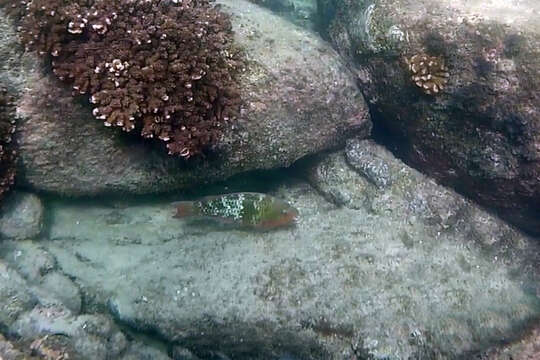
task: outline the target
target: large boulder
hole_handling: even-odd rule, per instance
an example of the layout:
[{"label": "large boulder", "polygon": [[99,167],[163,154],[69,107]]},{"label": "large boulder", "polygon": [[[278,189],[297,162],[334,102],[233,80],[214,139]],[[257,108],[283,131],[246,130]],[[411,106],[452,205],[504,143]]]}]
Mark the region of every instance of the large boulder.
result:
[{"label": "large boulder", "polygon": [[[78,201],[55,200],[50,202],[51,223],[47,238],[38,244],[56,257],[59,268],[85,290],[86,307],[102,310],[107,307],[116,319],[133,330],[153,334],[170,345],[182,347],[201,359],[414,359],[473,358],[475,353],[518,335],[516,331],[540,316],[540,245],[468,200],[405,165],[384,148],[369,141],[352,141],[346,150],[324,156],[307,165],[306,175],[319,192],[303,181],[287,180],[283,186],[274,188],[271,193],[285,199],[298,208],[300,215],[297,227],[264,233],[221,229],[202,224],[191,224],[172,218],[171,199],[154,199],[150,202],[83,203]],[[9,259],[22,244],[16,241],[12,250],[4,254]]]},{"label": "large boulder", "polygon": [[188,162],[167,156],[164,152],[126,134],[104,127],[102,123],[93,118],[86,99],[74,100],[67,89],[55,78],[43,70],[39,62],[30,54],[24,54],[17,44],[14,28],[9,26],[4,15],[0,16],[2,32],[0,40],[0,61],[1,75],[9,80],[18,91],[17,111],[20,119],[16,137],[19,148],[20,171],[19,184],[35,189],[71,195],[87,195],[116,192],[149,193],[174,190],[206,182],[219,180],[244,171],[285,167],[303,156],[341,144],[349,134],[355,132],[367,136],[370,130],[370,122],[365,104],[352,76],[333,49],[318,37],[293,25],[264,9],[244,1],[222,0],[222,9],[231,14],[237,44],[245,50],[248,61],[247,69],[242,75],[242,99],[245,104],[239,119],[228,129],[216,155],[205,160]]},{"label": "large boulder", "polygon": [[17,192],[12,192],[5,200],[0,207],[0,239],[4,238],[13,239],[26,239],[38,237],[42,230],[44,219],[44,207],[39,197],[31,193]]},{"label": "large boulder", "polygon": [[503,217],[535,234],[540,234],[540,55],[540,27],[537,20],[540,9],[540,2],[527,0],[517,2],[488,0],[455,1],[409,0],[404,1],[386,0],[319,0],[320,26],[335,47],[353,63],[364,94],[371,105],[373,117],[390,136],[388,140],[408,163],[489,207],[496,209]]}]

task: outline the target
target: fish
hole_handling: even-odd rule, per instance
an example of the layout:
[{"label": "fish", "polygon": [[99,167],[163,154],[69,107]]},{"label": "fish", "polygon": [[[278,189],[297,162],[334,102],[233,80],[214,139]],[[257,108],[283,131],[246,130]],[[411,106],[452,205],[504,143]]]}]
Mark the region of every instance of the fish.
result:
[{"label": "fish", "polygon": [[172,204],[176,208],[175,218],[191,220],[217,220],[218,223],[235,227],[266,231],[290,226],[296,223],[299,215],[299,211],[285,201],[267,194],[251,192],[239,192],[226,194],[207,196],[194,201],[180,201]]}]

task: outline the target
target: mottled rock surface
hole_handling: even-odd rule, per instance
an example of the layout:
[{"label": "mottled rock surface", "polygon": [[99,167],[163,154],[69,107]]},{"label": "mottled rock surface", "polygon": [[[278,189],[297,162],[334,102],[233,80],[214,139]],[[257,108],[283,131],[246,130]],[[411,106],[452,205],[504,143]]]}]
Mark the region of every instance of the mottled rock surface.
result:
[{"label": "mottled rock surface", "polygon": [[4,86],[1,77],[0,79],[0,202],[4,197],[5,195],[14,183],[16,166],[16,152],[13,147],[13,134],[15,130],[15,123],[14,112],[15,108],[12,97]]},{"label": "mottled rock surface", "polygon": [[[406,162],[483,204],[497,210],[500,215],[533,234],[540,234],[540,70],[540,2],[533,0],[515,1],[491,0],[443,1],[421,0],[318,0],[321,30],[339,51],[351,61],[375,119],[390,136],[388,140]],[[415,84],[426,82],[420,78],[415,80],[407,62],[414,56],[423,54],[434,57],[445,63],[449,75],[447,85],[436,94],[428,95]]]},{"label": "mottled rock surface", "polygon": [[43,205],[39,197],[33,194],[21,192],[16,192],[9,195],[2,204],[0,208],[0,238],[17,239],[28,239],[33,238],[39,235],[42,229],[43,224],[44,210]]},{"label": "mottled rock surface", "polygon": [[[270,192],[287,200],[299,209],[301,216],[296,228],[263,233],[219,229],[172,219],[171,199],[116,204],[51,201],[50,208],[52,220],[48,240],[41,240],[40,245],[55,256],[59,267],[85,291],[88,308],[108,309],[117,320],[136,331],[149,332],[175,346],[186,349],[201,359],[211,359],[219,353],[222,358],[241,359],[295,358],[302,359],[407,359],[470,358],[503,340],[514,340],[517,331],[540,317],[539,244],[458,195],[408,167],[383,148],[369,141],[349,141],[346,151],[330,155],[309,165],[306,174],[323,197],[303,181],[289,181]],[[339,207],[324,198],[335,200]]]},{"label": "mottled rock surface", "polygon": [[15,271],[9,267],[4,261],[0,261],[0,274],[3,274],[0,278],[0,329],[4,330],[12,325],[22,313],[31,309],[37,302],[36,297],[31,293],[25,280]]},{"label": "mottled rock surface", "polygon": [[269,8],[274,12],[284,17],[290,21],[300,26],[311,29],[314,29],[316,24],[317,8],[316,0],[248,0],[254,3]]},{"label": "mottled rock surface", "polygon": [[[133,342],[130,347],[118,360],[169,360],[171,359],[165,352],[145,345],[139,342]],[[173,357],[174,360],[193,360],[188,358],[184,358],[180,357]]]},{"label": "mottled rock surface", "polygon": [[14,345],[9,341],[1,334],[0,335],[0,355],[2,358],[2,360],[23,360],[24,358],[24,354]]},{"label": "mottled rock surface", "polygon": [[130,341],[111,319],[110,315],[95,313],[80,313],[82,300],[77,284],[61,272],[53,255],[35,242],[27,241],[5,241],[0,244],[0,359],[44,359],[48,360],[67,359],[90,359],[94,360],[117,359],[169,359],[165,351],[136,341]]},{"label": "mottled rock surface", "polygon": [[40,297],[40,302],[44,305],[51,306],[57,304],[62,304],[73,314],[79,314],[81,309],[81,296],[78,287],[66,276],[58,272],[52,272],[43,276],[38,287],[37,285],[34,290]]},{"label": "mottled rock surface", "polygon": [[537,322],[537,325],[528,330],[523,336],[523,337],[518,340],[489,350],[477,358],[480,360],[533,360],[540,359],[540,322]]},{"label": "mottled rock surface", "polygon": [[18,100],[19,129],[16,136],[20,150],[20,184],[34,189],[71,195],[88,195],[113,192],[152,193],[182,188],[222,179],[243,171],[284,167],[304,156],[343,143],[345,137],[355,132],[368,136],[370,129],[367,108],[351,74],[330,46],[312,33],[303,30],[262,8],[241,0],[222,0],[223,10],[231,13],[237,44],[245,49],[249,64],[242,76],[242,98],[244,102],[241,118],[228,130],[216,154],[203,161],[195,161],[185,164],[183,160],[169,157],[163,151],[130,136],[106,127],[93,117],[85,99],[72,99],[69,91],[50,75],[45,75],[36,59],[29,54],[23,56],[17,44],[13,28],[6,23],[5,16],[0,16],[3,31],[0,43],[0,66],[2,73],[21,93]]}]

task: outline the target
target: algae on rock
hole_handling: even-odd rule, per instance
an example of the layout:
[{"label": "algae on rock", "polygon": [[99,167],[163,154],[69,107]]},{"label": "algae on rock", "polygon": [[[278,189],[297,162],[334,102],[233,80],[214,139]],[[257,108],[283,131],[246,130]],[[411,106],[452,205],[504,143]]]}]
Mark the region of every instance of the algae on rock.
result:
[{"label": "algae on rock", "polygon": [[[540,27],[534,14],[540,12],[540,2],[528,0],[518,2],[473,0],[468,1],[394,0],[355,1],[349,0],[318,0],[320,17],[328,20],[321,23],[321,30],[339,52],[350,60],[358,76],[364,96],[371,105],[372,114],[386,135],[386,139],[406,162],[462,193],[493,209],[507,220],[534,234],[540,234],[540,180],[537,175],[540,171],[540,35]],[[428,74],[410,74],[410,60],[422,54],[427,58],[439,59],[445,63],[444,86],[435,94],[424,94]]]}]

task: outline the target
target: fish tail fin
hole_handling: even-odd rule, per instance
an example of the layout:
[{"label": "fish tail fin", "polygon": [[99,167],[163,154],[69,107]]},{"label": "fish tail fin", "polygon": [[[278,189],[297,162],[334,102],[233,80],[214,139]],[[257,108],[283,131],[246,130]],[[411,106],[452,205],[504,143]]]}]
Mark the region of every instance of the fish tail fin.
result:
[{"label": "fish tail fin", "polygon": [[194,205],[194,202],[190,201],[178,201],[180,202],[175,202],[172,204],[176,210],[176,212],[173,217],[178,218],[184,218],[197,215],[196,209]]}]

